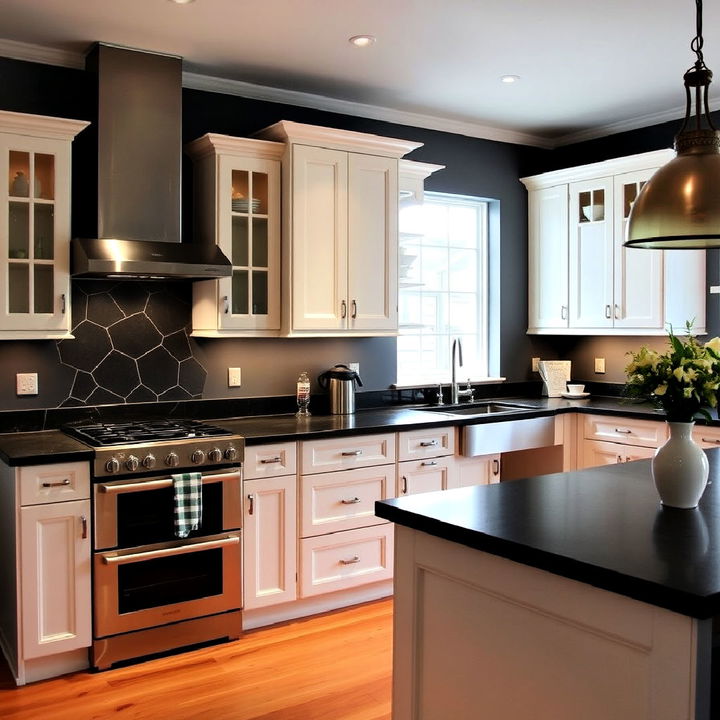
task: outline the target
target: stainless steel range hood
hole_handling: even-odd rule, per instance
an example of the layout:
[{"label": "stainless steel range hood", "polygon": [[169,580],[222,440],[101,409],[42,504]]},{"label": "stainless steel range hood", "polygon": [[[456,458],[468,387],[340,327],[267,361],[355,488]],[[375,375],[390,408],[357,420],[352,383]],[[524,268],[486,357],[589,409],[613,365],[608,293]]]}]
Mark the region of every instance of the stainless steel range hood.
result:
[{"label": "stainless steel range hood", "polygon": [[97,237],[72,240],[72,276],[78,278],[146,279],[202,279],[231,276],[231,263],[214,244],[181,242],[182,80],[182,60],[178,57],[145,52],[99,43],[87,57],[87,70],[97,74],[98,101]]}]

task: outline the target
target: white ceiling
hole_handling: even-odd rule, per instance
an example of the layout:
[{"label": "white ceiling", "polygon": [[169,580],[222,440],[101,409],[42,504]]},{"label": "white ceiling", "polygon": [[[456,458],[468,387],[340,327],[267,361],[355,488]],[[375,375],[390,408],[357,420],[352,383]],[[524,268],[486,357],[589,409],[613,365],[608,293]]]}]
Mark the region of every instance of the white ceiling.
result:
[{"label": "white ceiling", "polygon": [[[178,55],[184,58],[184,85],[214,89],[494,139],[551,146],[677,118],[684,109],[682,75],[695,59],[688,46],[695,32],[695,3],[690,0],[368,0],[200,0],[184,5],[157,0],[1,0],[0,55],[82,66],[82,55],[95,40]],[[707,2],[704,12],[705,60],[720,73],[720,2]],[[355,48],[347,39],[356,34],[374,34],[378,42],[366,49]],[[521,81],[509,86],[498,79],[505,74],[520,75]]]}]

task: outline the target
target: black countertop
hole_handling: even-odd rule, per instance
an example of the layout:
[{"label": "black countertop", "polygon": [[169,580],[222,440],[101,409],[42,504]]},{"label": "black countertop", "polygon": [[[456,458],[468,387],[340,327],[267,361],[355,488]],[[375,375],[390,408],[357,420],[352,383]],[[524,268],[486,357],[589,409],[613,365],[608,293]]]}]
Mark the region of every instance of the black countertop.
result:
[{"label": "black countertop", "polygon": [[680,510],[661,507],[652,479],[649,460],[529,478],[492,485],[457,489],[392,499],[376,503],[377,516],[432,535],[697,618],[708,618],[720,613],[720,448],[707,451],[710,465],[709,483],[697,510]]},{"label": "black countertop", "polygon": [[92,460],[94,456],[93,449],[58,430],[11,433],[0,434],[0,460],[11,466],[23,466],[87,460]]}]

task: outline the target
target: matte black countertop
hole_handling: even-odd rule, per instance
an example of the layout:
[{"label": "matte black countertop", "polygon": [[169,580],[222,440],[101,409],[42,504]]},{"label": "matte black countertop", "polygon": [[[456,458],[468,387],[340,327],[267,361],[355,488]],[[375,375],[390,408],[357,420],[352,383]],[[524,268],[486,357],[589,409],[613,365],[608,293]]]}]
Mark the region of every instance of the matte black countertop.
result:
[{"label": "matte black countertop", "polygon": [[661,507],[651,476],[650,460],[646,460],[535,477],[496,484],[435,492],[376,502],[376,515],[416,530],[693,617],[706,618],[720,614],[720,448],[707,451],[710,464],[709,483],[697,510],[680,510]]},{"label": "matte black countertop", "polygon": [[0,460],[11,466],[23,466],[88,460],[92,460],[94,456],[93,449],[58,430],[0,434]]}]

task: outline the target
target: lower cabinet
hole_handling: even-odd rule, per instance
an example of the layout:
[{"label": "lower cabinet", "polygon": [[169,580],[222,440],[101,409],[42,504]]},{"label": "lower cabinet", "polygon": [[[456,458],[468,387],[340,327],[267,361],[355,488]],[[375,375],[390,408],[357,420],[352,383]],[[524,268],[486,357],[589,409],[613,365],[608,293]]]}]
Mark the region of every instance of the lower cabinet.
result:
[{"label": "lower cabinet", "polygon": [[474,457],[456,456],[454,460],[455,487],[464,487],[499,483],[501,479],[501,454],[489,454]]},{"label": "lower cabinet", "polygon": [[652,458],[657,448],[649,447],[635,446],[609,442],[586,440],[583,444],[582,466],[586,468],[628,462],[636,460]]},{"label": "lower cabinet", "polygon": [[2,466],[0,510],[2,528],[1,557],[3,589],[0,595],[0,642],[19,685],[88,667],[87,649],[91,644],[91,561],[89,464],[80,462],[15,468]]},{"label": "lower cabinet", "polygon": [[454,470],[455,432],[454,426],[401,432],[398,436],[398,461],[396,495],[399,496],[450,489],[456,486]]}]

